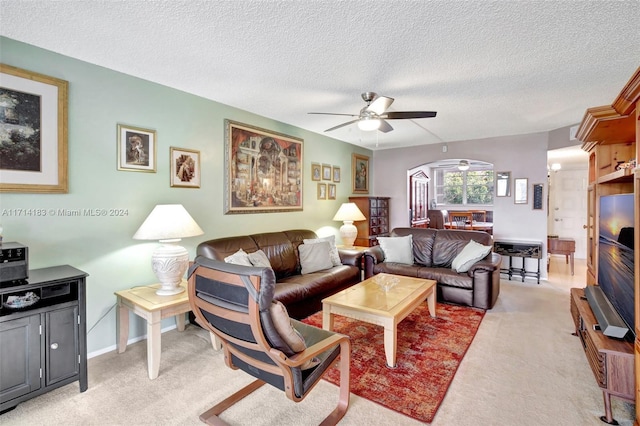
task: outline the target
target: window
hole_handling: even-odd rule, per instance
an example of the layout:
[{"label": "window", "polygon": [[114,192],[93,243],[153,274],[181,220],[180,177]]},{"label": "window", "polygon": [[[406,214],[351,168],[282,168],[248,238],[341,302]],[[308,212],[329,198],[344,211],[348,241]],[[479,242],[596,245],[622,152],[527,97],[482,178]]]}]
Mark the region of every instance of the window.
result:
[{"label": "window", "polygon": [[437,204],[460,205],[489,205],[493,204],[494,189],[494,173],[492,168],[474,167],[466,171],[461,171],[455,168],[441,168],[436,170],[435,175],[436,200]]}]

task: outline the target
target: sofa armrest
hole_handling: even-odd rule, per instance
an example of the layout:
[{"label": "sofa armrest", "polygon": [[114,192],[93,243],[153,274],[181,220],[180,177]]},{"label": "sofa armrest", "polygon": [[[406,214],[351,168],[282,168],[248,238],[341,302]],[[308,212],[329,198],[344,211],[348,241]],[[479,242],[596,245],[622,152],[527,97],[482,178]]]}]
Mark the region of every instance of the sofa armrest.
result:
[{"label": "sofa armrest", "polygon": [[488,256],[472,265],[468,272],[469,276],[473,276],[476,270],[492,272],[500,268],[502,261],[502,256],[492,251]]},{"label": "sofa armrest", "polygon": [[380,246],[373,246],[365,250],[364,255],[364,265],[365,279],[373,276],[373,265],[384,262],[384,253]]},{"label": "sofa armrest", "polygon": [[362,267],[362,262],[363,252],[359,250],[338,248],[338,252],[343,265],[351,266],[355,266],[361,269]]}]

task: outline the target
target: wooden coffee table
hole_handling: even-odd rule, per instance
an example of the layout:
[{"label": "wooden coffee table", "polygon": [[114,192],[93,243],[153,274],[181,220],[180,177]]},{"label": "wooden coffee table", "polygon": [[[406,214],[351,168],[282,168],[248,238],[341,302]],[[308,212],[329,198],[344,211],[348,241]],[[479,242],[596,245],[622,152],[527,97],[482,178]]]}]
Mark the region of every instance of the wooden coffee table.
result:
[{"label": "wooden coffee table", "polygon": [[[351,287],[341,291],[323,300],[323,329],[332,330],[334,315],[339,315],[382,326],[384,327],[384,343],[386,362],[388,366],[395,367],[396,363],[397,341],[397,324],[405,318],[413,311],[426,299],[430,315],[436,318],[436,281],[431,280],[386,274],[378,274]],[[394,287],[387,291],[381,288],[374,280],[379,276],[396,277],[399,281]]]}]

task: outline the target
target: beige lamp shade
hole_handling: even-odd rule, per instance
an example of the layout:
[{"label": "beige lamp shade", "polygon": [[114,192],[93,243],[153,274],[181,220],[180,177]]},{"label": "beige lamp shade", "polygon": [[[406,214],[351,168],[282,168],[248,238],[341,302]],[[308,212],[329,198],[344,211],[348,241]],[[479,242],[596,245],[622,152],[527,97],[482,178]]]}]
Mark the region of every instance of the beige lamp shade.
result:
[{"label": "beige lamp shade", "polygon": [[178,294],[185,290],[180,285],[188,266],[189,258],[188,251],[183,247],[175,244],[183,238],[202,235],[203,231],[182,205],[176,204],[169,205],[157,205],[152,211],[134,235],[133,238],[139,240],[158,240],[163,244],[152,253],[152,269],[160,281],[161,287],[155,292],[159,295],[168,296]]},{"label": "beige lamp shade", "polygon": [[340,235],[345,246],[349,248],[354,248],[354,242],[357,236],[357,228],[353,225],[353,221],[359,221],[366,220],[366,218],[355,203],[343,203],[334,217],[333,220],[338,221],[343,221],[343,224],[340,228]]}]

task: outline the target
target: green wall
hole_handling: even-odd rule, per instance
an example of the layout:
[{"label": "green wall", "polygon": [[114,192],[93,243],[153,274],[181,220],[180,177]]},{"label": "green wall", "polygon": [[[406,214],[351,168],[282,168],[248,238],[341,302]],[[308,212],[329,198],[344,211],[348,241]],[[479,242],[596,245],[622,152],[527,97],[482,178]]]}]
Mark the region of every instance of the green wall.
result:
[{"label": "green wall", "polygon": [[[323,235],[337,234],[340,223],[331,220],[338,208],[351,194],[351,154],[355,152],[371,156],[371,151],[206,99],[5,38],[0,37],[0,62],[69,81],[68,130],[68,160],[69,192],[65,194],[0,194],[1,223],[4,229],[4,242],[17,241],[29,246],[30,268],[68,264],[89,273],[87,310],[88,352],[95,354],[113,349],[116,341],[115,291],[135,286],[151,284],[156,281],[150,265],[150,256],[157,243],[132,240],[133,234],[156,204],[182,203],[206,233],[202,236],[182,240],[193,258],[198,242],[218,237],[297,228],[311,229]],[[224,215],[224,122],[226,118],[304,139],[303,164],[303,212]],[[117,140],[116,127],[118,123],[155,130],[157,134],[157,173],[117,171]],[[171,146],[201,151],[202,188],[172,188],[169,184],[169,152]],[[316,200],[316,182],[311,180],[310,167],[311,162],[341,166],[342,177],[337,189],[337,200]],[[35,217],[7,214],[13,209],[126,209],[128,215],[120,217]],[[146,333],[143,321],[131,316],[130,338],[138,338]],[[163,328],[175,324],[173,318],[164,321]]]}]

